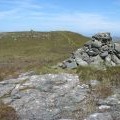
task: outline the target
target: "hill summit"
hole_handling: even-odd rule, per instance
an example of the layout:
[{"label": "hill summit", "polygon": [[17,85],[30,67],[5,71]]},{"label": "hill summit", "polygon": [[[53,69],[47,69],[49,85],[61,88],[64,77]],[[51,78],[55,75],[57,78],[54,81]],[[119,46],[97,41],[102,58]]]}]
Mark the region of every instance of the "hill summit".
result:
[{"label": "hill summit", "polygon": [[32,70],[37,72],[38,73],[47,73],[51,72],[51,70],[50,66],[52,66],[58,63],[59,62],[64,60],[69,57],[73,50],[74,51],[80,47],[84,45],[85,42],[89,40],[89,38],[77,33],[72,32],[68,31],[54,31],[48,32],[30,31],[24,31],[20,32],[11,32],[1,33],[0,36],[0,80],[7,77],[8,79],[10,75],[15,76],[17,76],[15,75],[25,71]]},{"label": "hill summit", "polygon": [[83,47],[78,49],[78,50],[73,53],[72,53],[71,57],[64,61],[63,62],[63,63],[59,65],[63,68],[76,68],[78,66],[87,66],[87,65],[99,67],[104,66],[116,66],[120,65],[120,45],[119,43],[115,43],[112,41],[112,37],[111,37],[110,33],[106,32],[107,33],[98,33],[93,36],[92,35],[92,40],[88,41],[90,42],[85,43]]}]

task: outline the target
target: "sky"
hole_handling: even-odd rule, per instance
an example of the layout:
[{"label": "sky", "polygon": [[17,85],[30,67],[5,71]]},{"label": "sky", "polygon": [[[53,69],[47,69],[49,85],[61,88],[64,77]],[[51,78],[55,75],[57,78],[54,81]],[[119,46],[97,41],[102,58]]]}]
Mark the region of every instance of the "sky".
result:
[{"label": "sky", "polygon": [[91,35],[95,33],[102,32],[110,32],[115,36],[120,36],[120,0],[0,0],[0,32],[15,31],[27,31],[33,29],[31,30],[40,31],[57,31],[55,30],[64,31],[71,31],[80,33],[86,35]]}]

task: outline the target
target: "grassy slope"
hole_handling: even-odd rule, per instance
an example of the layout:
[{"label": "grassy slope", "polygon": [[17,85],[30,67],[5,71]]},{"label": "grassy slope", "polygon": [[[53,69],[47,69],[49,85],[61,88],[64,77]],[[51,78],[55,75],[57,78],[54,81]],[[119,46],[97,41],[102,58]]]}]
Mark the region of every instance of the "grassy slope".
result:
[{"label": "grassy slope", "polygon": [[30,31],[32,32],[24,32],[6,33],[0,40],[0,75],[1,79],[5,77],[6,76],[16,74],[22,71],[31,70],[33,70],[41,72],[47,72],[47,70],[46,68],[52,65],[55,65],[56,63],[61,61],[68,57],[70,54],[72,52],[84,44],[88,39],[88,38],[76,33],[64,31],[48,32],[36,32]]}]

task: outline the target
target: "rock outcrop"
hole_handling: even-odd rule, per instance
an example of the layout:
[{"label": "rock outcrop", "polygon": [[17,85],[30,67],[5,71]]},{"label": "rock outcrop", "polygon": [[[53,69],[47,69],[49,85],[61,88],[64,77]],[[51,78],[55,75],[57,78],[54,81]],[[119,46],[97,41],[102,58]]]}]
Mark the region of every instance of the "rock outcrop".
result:
[{"label": "rock outcrop", "polygon": [[[64,73],[58,74],[33,75],[31,71],[30,73],[26,73],[19,76],[19,78],[15,79],[11,79],[0,82],[0,100],[14,108],[19,116],[19,120],[120,120],[120,93],[119,89],[115,91],[113,95],[110,96],[105,99],[97,99],[97,98],[90,88],[89,85],[81,83],[77,75],[68,74]],[[96,80],[91,80],[90,82],[91,86],[95,87],[95,86],[100,84],[101,83]]]},{"label": "rock outcrop", "polygon": [[77,75],[65,74],[56,74],[36,75],[31,75],[27,74],[23,74],[18,77],[20,78],[7,80],[0,82],[0,98],[4,103],[8,104],[13,107],[14,107],[18,114],[20,118],[20,120],[49,120],[70,119],[76,118],[78,116],[82,116],[78,114],[81,112],[81,114],[84,113],[87,108],[84,107],[84,109],[81,107],[86,103],[89,96],[87,92],[89,91],[89,90],[87,85],[80,85],[80,83]]},{"label": "rock outcrop", "polygon": [[73,53],[72,53],[71,57],[64,61],[63,62],[62,64],[59,64],[60,67],[65,68],[76,68],[78,66],[87,66],[87,65],[99,67],[104,66],[116,66],[120,65],[120,44],[118,43],[114,43],[112,40],[112,36],[111,38],[110,33],[99,33],[92,36],[92,40],[84,44],[84,46]]}]

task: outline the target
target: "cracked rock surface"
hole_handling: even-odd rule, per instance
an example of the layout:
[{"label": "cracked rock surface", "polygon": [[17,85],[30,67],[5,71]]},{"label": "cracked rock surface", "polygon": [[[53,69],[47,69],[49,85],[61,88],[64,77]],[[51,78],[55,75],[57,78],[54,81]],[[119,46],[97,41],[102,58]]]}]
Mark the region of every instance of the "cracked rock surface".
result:
[{"label": "cracked rock surface", "polygon": [[21,75],[19,78],[15,79],[6,80],[2,82],[0,82],[0,98],[4,101],[2,102],[6,103],[15,108],[20,117],[21,120],[47,120],[66,119],[72,119],[76,117],[73,113],[75,113],[79,115],[78,113],[82,111],[84,112],[84,111],[80,105],[81,103],[85,102],[85,100],[88,96],[88,86],[81,86],[79,81],[78,76],[69,74],[56,74],[36,75],[28,75],[24,74],[26,75]]},{"label": "cracked rock surface", "polygon": [[[115,120],[119,120],[120,118],[120,95],[118,91],[114,95],[110,96],[104,100],[99,100],[97,105],[95,100],[94,102],[94,96],[91,95],[90,90],[88,85],[84,84],[81,83],[77,75],[67,74],[68,73],[55,74],[35,75],[29,74],[25,73],[27,74],[20,75],[19,78],[15,79],[11,79],[0,82],[0,98],[3,102],[8,104],[13,107],[14,107],[18,114],[20,120],[84,120],[86,117],[86,120],[104,120],[99,118],[105,118],[105,120],[114,120],[113,118],[117,118]],[[94,81],[90,81],[92,82],[90,83],[95,85],[99,83],[100,82]]]}]

